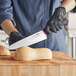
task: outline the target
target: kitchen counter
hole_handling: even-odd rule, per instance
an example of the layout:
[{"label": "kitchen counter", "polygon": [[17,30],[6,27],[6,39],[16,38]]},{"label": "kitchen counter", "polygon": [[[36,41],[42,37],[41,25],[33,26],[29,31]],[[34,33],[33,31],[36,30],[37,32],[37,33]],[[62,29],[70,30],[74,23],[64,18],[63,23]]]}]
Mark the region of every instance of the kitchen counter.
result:
[{"label": "kitchen counter", "polygon": [[53,59],[51,60],[41,60],[27,61],[17,61],[13,59],[14,51],[13,53],[12,51],[10,56],[0,56],[0,76],[76,76],[76,60],[71,57],[65,53],[61,51],[60,52],[56,51],[52,52],[53,54]]}]

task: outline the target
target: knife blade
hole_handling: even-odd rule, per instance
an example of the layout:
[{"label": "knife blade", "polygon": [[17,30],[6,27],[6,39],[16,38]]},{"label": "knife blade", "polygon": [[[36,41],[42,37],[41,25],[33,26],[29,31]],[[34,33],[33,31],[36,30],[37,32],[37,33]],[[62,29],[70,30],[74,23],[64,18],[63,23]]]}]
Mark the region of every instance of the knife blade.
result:
[{"label": "knife blade", "polygon": [[42,30],[38,32],[25,38],[18,41],[9,46],[9,50],[12,50],[17,49],[23,46],[29,46],[39,42],[44,40],[47,39],[47,33],[43,30]]}]

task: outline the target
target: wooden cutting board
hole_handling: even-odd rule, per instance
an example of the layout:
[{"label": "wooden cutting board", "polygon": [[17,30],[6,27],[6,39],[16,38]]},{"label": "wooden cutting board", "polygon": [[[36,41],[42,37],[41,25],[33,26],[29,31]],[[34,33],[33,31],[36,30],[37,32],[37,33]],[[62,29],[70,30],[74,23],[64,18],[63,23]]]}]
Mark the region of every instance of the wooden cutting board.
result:
[{"label": "wooden cutting board", "polygon": [[10,56],[0,56],[0,76],[76,76],[76,60],[71,57],[65,53],[64,52],[60,52],[54,51],[53,54],[53,59],[51,60],[42,60],[28,61],[17,61],[13,59],[14,52],[11,52],[12,55]]}]

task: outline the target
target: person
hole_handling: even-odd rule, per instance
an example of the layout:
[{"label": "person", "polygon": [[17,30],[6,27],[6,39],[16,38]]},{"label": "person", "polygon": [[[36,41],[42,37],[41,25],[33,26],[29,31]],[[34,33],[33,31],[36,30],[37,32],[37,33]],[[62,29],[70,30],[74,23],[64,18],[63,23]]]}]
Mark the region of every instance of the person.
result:
[{"label": "person", "polygon": [[60,0],[0,0],[0,25],[3,30],[9,35],[9,45],[10,45],[22,39],[39,31],[43,29],[48,33],[48,35],[47,40],[45,40],[30,46],[30,47],[35,48],[43,48],[43,47],[51,49],[53,51],[63,51],[67,53],[68,53],[67,48],[67,46],[65,40],[65,33],[64,24],[67,24],[67,19],[65,17],[66,14],[75,7],[75,1],[73,0],[64,0],[62,4]]}]

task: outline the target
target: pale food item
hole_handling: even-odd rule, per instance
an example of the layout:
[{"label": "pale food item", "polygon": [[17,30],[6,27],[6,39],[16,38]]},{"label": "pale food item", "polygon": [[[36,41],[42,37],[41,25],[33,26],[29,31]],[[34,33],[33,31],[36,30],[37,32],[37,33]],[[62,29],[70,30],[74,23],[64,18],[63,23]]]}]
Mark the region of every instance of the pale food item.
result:
[{"label": "pale food item", "polygon": [[7,49],[9,48],[4,47],[6,46],[0,45],[0,55],[10,55],[11,54],[9,50]]},{"label": "pale food item", "polygon": [[24,46],[20,48],[15,51],[14,58],[16,60],[20,60],[27,61],[34,60],[47,59],[52,59],[52,51],[50,49],[46,48],[32,48]]}]

